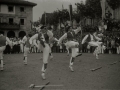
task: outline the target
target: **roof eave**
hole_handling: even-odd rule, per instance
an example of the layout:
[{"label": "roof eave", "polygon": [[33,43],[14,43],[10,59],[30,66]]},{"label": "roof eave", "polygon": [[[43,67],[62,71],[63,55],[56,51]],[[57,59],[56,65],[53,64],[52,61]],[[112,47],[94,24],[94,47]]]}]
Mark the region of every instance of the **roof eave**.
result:
[{"label": "roof eave", "polygon": [[26,1],[22,1],[20,2],[19,0],[19,2],[7,1],[9,2],[5,1],[0,1],[0,5],[1,4],[14,5],[21,5],[32,6],[36,6],[38,4],[36,3]]}]

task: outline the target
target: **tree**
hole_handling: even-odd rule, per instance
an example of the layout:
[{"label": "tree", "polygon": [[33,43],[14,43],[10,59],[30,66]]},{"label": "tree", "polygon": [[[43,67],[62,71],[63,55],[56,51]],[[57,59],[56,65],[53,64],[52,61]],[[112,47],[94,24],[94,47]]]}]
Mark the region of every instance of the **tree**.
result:
[{"label": "tree", "polygon": [[39,26],[40,25],[40,21],[39,20],[34,22],[33,23],[34,26]]},{"label": "tree", "polygon": [[76,5],[78,10],[78,14],[79,14],[81,18],[87,17],[92,18],[100,18],[102,13],[101,7],[100,4],[100,0],[86,0],[86,3],[85,4],[81,3],[74,4]]},{"label": "tree", "polygon": [[53,12],[53,18],[54,16],[53,20],[53,24],[56,25],[59,23],[59,14],[57,10]]},{"label": "tree", "polygon": [[70,18],[69,13],[67,9],[61,9],[63,10],[58,10],[58,18],[59,18],[61,23],[65,26],[66,26],[66,21],[70,20]]},{"label": "tree", "polygon": [[46,24],[53,25],[53,13],[45,13],[42,15],[41,22],[40,23],[44,25]]},{"label": "tree", "polygon": [[[82,3],[78,3],[74,4],[77,6],[77,12],[76,16],[80,16],[78,17],[81,18],[81,19],[85,17],[86,17],[86,6]],[[75,13],[74,12],[74,14],[75,14]]]},{"label": "tree", "polygon": [[73,19],[75,19],[78,24],[80,21],[80,15],[77,13],[73,13]]},{"label": "tree", "polygon": [[114,10],[119,7],[120,7],[120,0],[107,0],[108,3],[110,7]]},{"label": "tree", "polygon": [[65,28],[66,26],[67,19],[68,20],[70,20],[69,13],[67,9],[63,9],[61,10],[57,10],[52,13],[53,15],[52,21],[51,19],[52,25],[58,26],[57,25],[62,23],[64,26]]},{"label": "tree", "polygon": [[86,0],[87,13],[90,17],[94,18],[101,17],[102,11],[100,4],[101,6],[100,1],[101,0]]}]

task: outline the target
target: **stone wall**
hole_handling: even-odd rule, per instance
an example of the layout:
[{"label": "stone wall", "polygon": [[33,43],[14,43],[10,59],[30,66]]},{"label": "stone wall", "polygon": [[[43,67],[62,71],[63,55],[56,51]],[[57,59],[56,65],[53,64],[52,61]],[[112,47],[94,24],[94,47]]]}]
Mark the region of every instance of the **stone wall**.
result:
[{"label": "stone wall", "polygon": [[[0,13],[0,18],[2,18],[2,22],[4,22],[8,23],[9,22],[9,18],[13,18],[14,19],[14,23],[20,24],[18,23],[20,23],[20,19],[24,19],[24,25],[20,25],[20,30],[14,30],[14,32],[17,38],[19,36],[19,32],[22,31],[26,32],[26,35],[31,29],[31,25],[30,21],[33,21],[33,7],[31,6],[22,6],[18,5],[13,7],[15,7],[14,11],[15,9],[14,13],[15,12],[14,14],[9,14],[9,12],[7,13]],[[2,30],[0,31],[4,31],[4,35],[8,36],[7,35],[7,33],[11,30]],[[24,7],[24,12],[22,12],[20,11],[20,7]]]}]

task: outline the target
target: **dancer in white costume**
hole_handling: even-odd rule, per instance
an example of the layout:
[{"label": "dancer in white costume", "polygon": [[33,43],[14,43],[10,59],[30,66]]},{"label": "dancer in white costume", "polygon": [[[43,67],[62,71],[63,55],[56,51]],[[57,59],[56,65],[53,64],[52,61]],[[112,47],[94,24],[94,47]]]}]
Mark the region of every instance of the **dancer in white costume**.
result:
[{"label": "dancer in white costume", "polygon": [[[101,41],[104,35],[103,33],[105,33],[107,28],[107,26],[106,22],[105,22],[102,20],[100,20],[98,24],[98,29],[100,30],[96,32],[100,32],[95,35],[100,38],[101,38]],[[104,43],[100,43],[100,40],[98,44],[99,44],[99,49],[100,53],[104,53],[105,48],[106,50],[106,45],[105,47]]]},{"label": "dancer in white costume", "polygon": [[23,37],[23,42],[25,43],[24,48],[24,60],[23,58],[24,65],[27,65],[28,55],[30,49],[30,45],[29,40],[32,35],[33,34],[28,34],[28,35]]},{"label": "dancer in white costume", "polygon": [[103,35],[100,31],[96,31],[93,35],[97,38],[96,41],[97,44],[99,45],[98,50],[98,54],[102,53],[101,52],[101,51],[103,44],[102,39]]},{"label": "dancer in white costume", "polygon": [[[49,37],[49,41],[50,51],[49,52],[50,60],[53,60],[53,57],[51,49],[53,45],[54,42],[58,42],[57,38],[54,38],[53,36],[52,29],[49,25],[47,28],[48,31],[49,29],[49,33],[50,32],[52,37]],[[41,51],[43,51],[43,48],[41,44],[39,42],[38,46]],[[37,31],[37,32],[41,32],[42,33],[40,29],[40,26],[36,27],[35,27]],[[41,57],[40,60],[44,58],[42,57]],[[40,42],[39,39],[38,41]],[[46,27],[45,26],[45,28],[46,28]],[[36,44],[37,44],[37,43],[36,42]]]},{"label": "dancer in white costume", "polygon": [[61,44],[63,40],[67,38],[67,43],[66,44],[67,48],[72,50],[72,55],[71,55],[69,67],[72,72],[74,71],[73,68],[73,64],[76,56],[77,57],[83,55],[81,53],[77,53],[79,52],[79,48],[77,47],[79,47],[79,43],[74,41],[75,36],[80,30],[81,32],[81,27],[79,27],[75,30],[72,29],[71,26],[68,26],[66,29],[66,33],[59,39],[58,43]]},{"label": "dancer in white costume", "polygon": [[23,53],[23,44],[24,44],[22,39],[19,40],[20,46],[20,52]]},{"label": "dancer in white costume", "polygon": [[[50,50],[49,41],[52,40],[50,39],[55,40],[55,38],[53,38],[53,33],[49,30],[48,30],[44,28],[46,27],[42,26],[39,31],[39,33],[34,35],[34,36],[31,37],[29,41],[30,41],[30,44],[32,44],[32,42],[34,39],[38,39],[39,40],[41,45],[42,45],[43,51],[43,60],[42,73],[42,78],[45,79],[47,79],[45,77],[45,73],[47,68],[48,60],[50,54]],[[35,46],[38,47],[38,45]]]},{"label": "dancer in white costume", "polygon": [[82,41],[82,46],[85,42],[88,43],[88,47],[90,48],[90,46],[96,47],[95,48],[94,53],[96,57],[96,59],[100,59],[98,58],[99,52],[99,44],[102,44],[96,41],[100,41],[101,39],[96,36],[94,32],[96,31],[92,30],[88,33],[90,34],[88,34],[84,37]]},{"label": "dancer in white costume", "polygon": [[5,50],[6,46],[6,40],[8,43],[11,47],[12,49],[12,43],[9,39],[9,38],[4,36],[2,35],[4,34],[0,33],[0,62],[1,60],[0,70],[3,71],[4,70],[3,61],[3,51]]}]

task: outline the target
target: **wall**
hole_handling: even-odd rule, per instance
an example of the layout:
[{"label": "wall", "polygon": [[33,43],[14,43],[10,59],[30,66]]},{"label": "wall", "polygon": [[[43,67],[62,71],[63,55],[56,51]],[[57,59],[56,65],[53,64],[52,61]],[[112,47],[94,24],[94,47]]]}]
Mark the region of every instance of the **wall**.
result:
[{"label": "wall", "polygon": [[[25,11],[23,12],[20,11],[20,7],[22,6],[19,5],[15,6],[14,9],[14,13],[12,13],[12,14],[8,12],[8,8],[7,5],[1,5],[0,19],[1,18],[2,18],[2,22],[4,22],[8,23],[9,22],[9,18],[14,18],[14,22],[18,24],[20,23],[20,19],[24,19],[24,25],[22,25],[20,26],[20,30],[16,30],[14,31],[17,37],[18,37],[20,31],[25,31],[27,34],[31,29],[31,25],[30,21],[33,21],[33,7],[31,6],[23,6],[21,7],[25,7]],[[4,30],[5,35],[7,35],[7,32],[10,30]]]},{"label": "wall", "polygon": [[25,11],[24,12],[20,12],[20,8],[21,6],[16,6],[16,14],[14,15],[16,15],[15,19],[16,17],[16,22],[18,22],[19,24],[20,19],[24,19],[24,23],[25,22],[23,26],[22,24],[20,30],[23,31],[23,30],[27,32],[29,32],[31,30],[31,26],[30,19],[32,22],[33,18],[33,8],[29,6],[23,6],[25,9]]},{"label": "wall", "polygon": [[[13,12],[8,12],[8,5],[4,5],[4,4],[2,4],[0,5],[0,14],[15,14],[15,7],[14,7],[14,11]],[[14,5],[13,6],[14,6]]]}]

